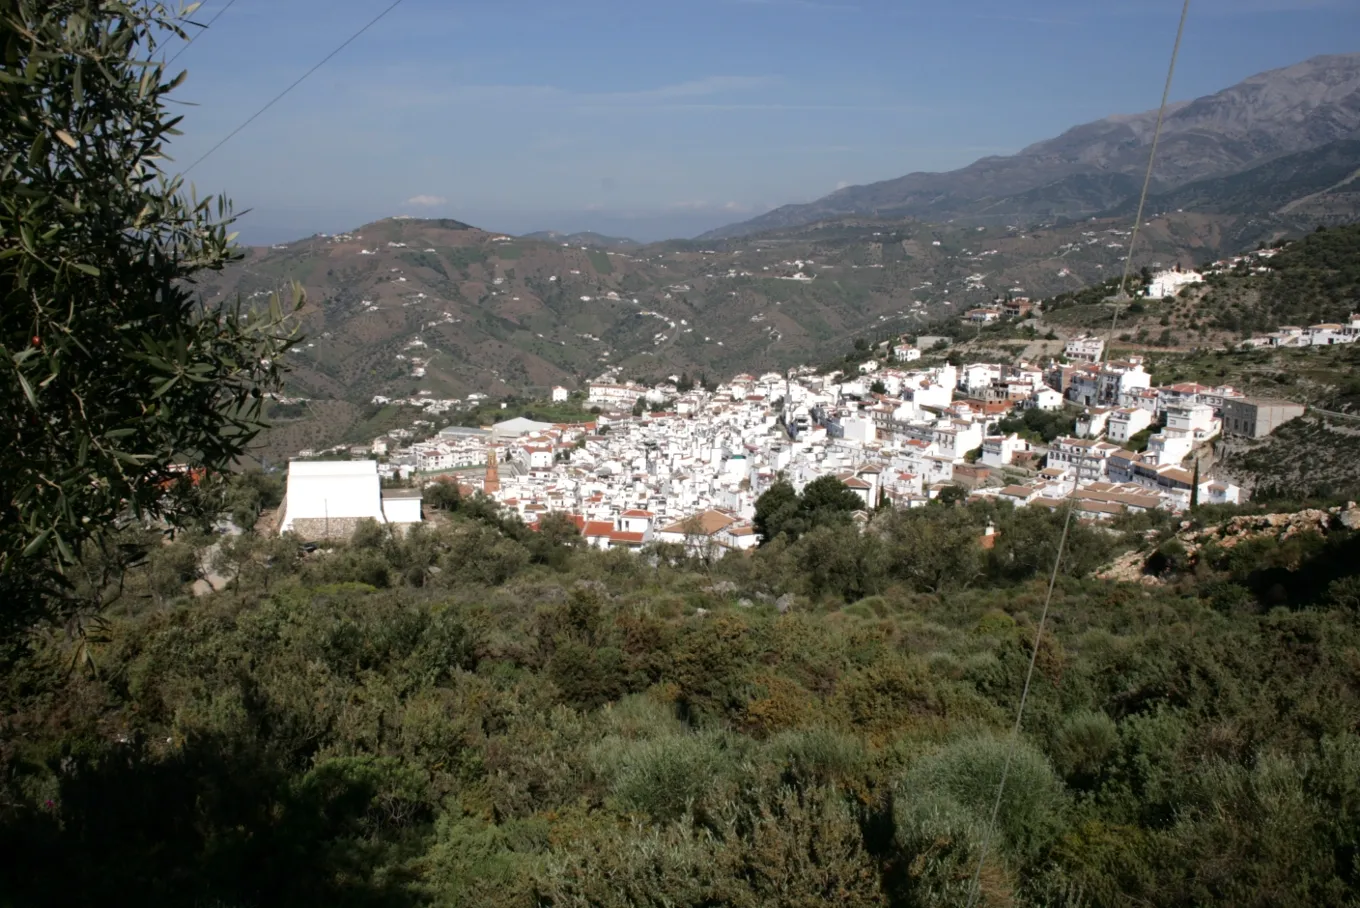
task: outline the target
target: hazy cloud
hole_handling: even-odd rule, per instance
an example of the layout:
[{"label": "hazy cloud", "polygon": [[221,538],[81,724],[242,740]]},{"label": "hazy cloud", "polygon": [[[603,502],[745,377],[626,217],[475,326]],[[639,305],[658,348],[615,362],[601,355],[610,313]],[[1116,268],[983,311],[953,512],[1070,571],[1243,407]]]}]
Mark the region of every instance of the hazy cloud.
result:
[{"label": "hazy cloud", "polygon": [[672,210],[696,212],[713,212],[744,213],[753,210],[752,206],[747,205],[734,201],[719,203],[711,202],[707,200],[691,200],[674,203],[668,207]]},{"label": "hazy cloud", "polygon": [[447,204],[448,200],[441,196],[429,195],[423,194],[414,196],[406,200],[405,204],[426,207],[432,207]]}]

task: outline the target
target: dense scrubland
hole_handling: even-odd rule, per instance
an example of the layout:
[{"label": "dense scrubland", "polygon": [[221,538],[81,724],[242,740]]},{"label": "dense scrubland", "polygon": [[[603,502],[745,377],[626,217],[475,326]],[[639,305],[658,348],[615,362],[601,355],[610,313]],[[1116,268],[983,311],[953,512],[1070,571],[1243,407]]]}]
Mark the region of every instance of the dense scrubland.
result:
[{"label": "dense scrubland", "polygon": [[[761,517],[781,535],[752,554],[588,551],[564,518],[532,532],[481,500],[444,497],[436,520],[400,538],[370,524],[348,544],[307,553],[295,540],[131,530],[86,560],[76,594],[90,602],[86,618],[7,643],[0,675],[0,851],[7,865],[0,904],[74,905],[127,896],[147,905],[462,905],[475,906],[966,905],[977,868],[981,905],[1301,905],[1358,903],[1360,840],[1360,538],[1335,520],[1298,533],[1227,538],[1187,551],[1173,517],[1140,516],[1108,528],[1073,526],[993,836],[987,831],[1064,514],[951,502],[858,523],[834,502],[769,501]],[[1094,580],[1097,567],[1134,548],[1147,554],[1142,583]],[[271,496],[267,481],[238,482],[225,504],[246,516]],[[187,586],[208,564],[231,579],[226,589],[195,599]],[[1191,521],[1211,528],[1230,513],[1203,509]],[[988,524],[998,531],[992,549],[979,544]]]}]

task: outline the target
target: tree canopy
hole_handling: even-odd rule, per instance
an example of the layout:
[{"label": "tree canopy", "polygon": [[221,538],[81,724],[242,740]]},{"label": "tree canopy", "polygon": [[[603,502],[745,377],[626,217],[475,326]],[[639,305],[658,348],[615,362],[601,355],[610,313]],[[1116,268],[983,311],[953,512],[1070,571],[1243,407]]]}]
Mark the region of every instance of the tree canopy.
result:
[{"label": "tree canopy", "polygon": [[14,620],[38,603],[38,594],[62,585],[62,570],[76,561],[83,546],[126,517],[175,518],[176,484],[189,470],[226,470],[261,429],[263,395],[281,386],[281,355],[288,347],[287,314],[276,297],[267,311],[243,309],[239,303],[205,307],[194,291],[194,274],[221,268],[236,256],[228,226],[233,218],[225,200],[187,195],[181,180],[166,171],[165,145],[180,118],[169,113],[169,98],[184,74],[172,77],[154,58],[163,38],[181,34],[175,17],[159,4],[110,0],[10,0],[0,6],[0,44],[4,77],[0,85],[0,221],[0,398],[6,443],[0,451],[0,598],[6,618]]},{"label": "tree canopy", "polygon": [[762,540],[768,542],[782,535],[794,540],[814,528],[844,522],[852,512],[864,509],[864,502],[837,477],[830,475],[820,477],[807,484],[800,495],[787,480],[780,479],[757,499],[753,523]]}]

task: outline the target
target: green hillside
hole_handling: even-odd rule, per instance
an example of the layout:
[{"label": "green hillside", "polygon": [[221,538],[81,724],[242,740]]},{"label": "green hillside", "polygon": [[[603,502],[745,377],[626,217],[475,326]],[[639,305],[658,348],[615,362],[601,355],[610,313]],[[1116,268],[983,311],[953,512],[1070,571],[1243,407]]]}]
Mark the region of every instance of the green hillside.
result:
[{"label": "green hillside", "polygon": [[[576,389],[613,366],[638,379],[704,372],[714,376],[825,361],[829,351],[846,350],[855,339],[908,334],[1006,293],[1053,298],[1052,318],[1062,330],[1108,324],[1109,309],[1090,288],[1119,271],[1127,246],[1127,224],[1093,220],[1061,227],[999,229],[851,218],[707,244],[685,241],[613,249],[491,234],[455,221],[383,220],[341,235],[252,250],[241,264],[205,278],[200,286],[209,301],[239,295],[250,304],[295,279],[308,291],[303,343],[293,351],[289,393],[309,400],[316,422],[270,434],[265,454],[284,457],[304,435],[312,446],[359,440],[357,416],[375,395],[461,397],[475,391],[493,396],[543,397],[554,384]],[[1296,290],[1331,312],[1347,291],[1331,277],[1300,285],[1292,265],[1281,268],[1279,286],[1261,305],[1243,295],[1263,280],[1236,281],[1201,304],[1145,304],[1143,316],[1120,321],[1125,340],[1151,344],[1164,334],[1178,343],[1204,343],[1275,317]],[[1222,245],[1229,218],[1177,213],[1154,220],[1140,234],[1138,260],[1156,268],[1174,263],[1188,266],[1239,249]],[[1354,240],[1354,228],[1308,241],[1281,261]],[[1300,267],[1311,273],[1319,266],[1310,259]]]},{"label": "green hillside", "polygon": [[[1256,532],[1250,516],[1202,533],[1163,517],[1072,532],[1013,760],[1009,741],[1062,514],[974,505],[879,515],[866,533],[829,513],[801,539],[704,564],[661,549],[651,557],[591,551],[561,522],[534,533],[466,501],[445,522],[394,540],[372,525],[335,551],[302,555],[295,542],[245,536],[225,544],[220,570],[239,576],[230,589],[194,600],[184,588],[211,537],[124,534],[119,552],[149,552],[150,562],[114,576],[121,595],[94,637],[47,634],[7,651],[0,697],[0,844],[9,867],[42,868],[5,877],[5,900],[30,907],[90,904],[114,892],[154,905],[546,907],[550,906],[962,906],[981,860],[981,904],[1017,908],[1137,905],[1227,908],[1350,904],[1360,896],[1352,855],[1360,801],[1358,540],[1339,513],[1311,512]],[[1132,545],[1146,582],[1094,580],[1092,570]],[[1011,760],[994,835],[988,832],[997,783]],[[976,541],[990,522],[999,542],[987,552]]]}]

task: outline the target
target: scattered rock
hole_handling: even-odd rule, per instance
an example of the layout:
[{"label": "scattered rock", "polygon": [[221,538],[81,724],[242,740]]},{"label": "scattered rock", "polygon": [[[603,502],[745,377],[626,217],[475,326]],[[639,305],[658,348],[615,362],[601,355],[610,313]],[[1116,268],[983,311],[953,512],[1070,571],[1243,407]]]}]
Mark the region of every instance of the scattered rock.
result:
[{"label": "scattered rock", "polygon": [[745,598],[738,600],[737,606],[744,608],[750,608],[754,606],[754,603],[751,599]]},{"label": "scattered rock", "polygon": [[[1181,543],[1188,557],[1194,559],[1204,545],[1212,543],[1223,549],[1230,549],[1248,540],[1263,537],[1285,540],[1300,533],[1313,532],[1325,535],[1339,528],[1360,529],[1360,508],[1349,502],[1344,508],[1320,509],[1307,509],[1297,512],[1236,516],[1219,525],[1195,529],[1190,521],[1180,523],[1180,531],[1173,538]],[[1162,581],[1147,574],[1144,569],[1149,553],[1146,549],[1121,555],[1095,576],[1102,579],[1158,586]],[[1148,536],[1149,543],[1156,541],[1154,532]]]},{"label": "scattered rock", "polygon": [[775,602],[775,606],[779,613],[786,613],[792,609],[795,603],[795,597],[790,593],[786,593],[778,598]]},{"label": "scattered rock", "polygon": [[758,601],[765,604],[770,604],[774,603],[775,599],[771,594],[763,592],[756,592],[753,597]]},{"label": "scattered rock", "polygon": [[1349,530],[1360,530],[1360,511],[1355,502],[1348,502],[1345,508],[1341,510],[1337,517],[1339,523],[1345,528]]},{"label": "scattered rock", "polygon": [[717,595],[728,595],[735,594],[738,589],[737,584],[731,581],[718,581],[712,585],[703,588],[704,592],[713,593]]}]

